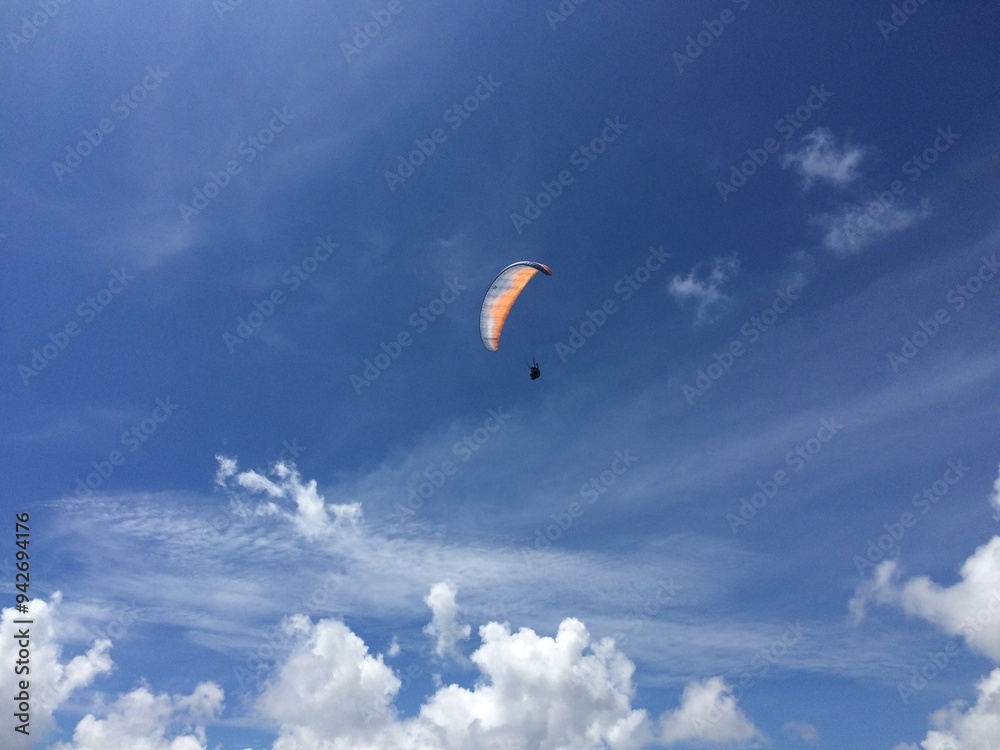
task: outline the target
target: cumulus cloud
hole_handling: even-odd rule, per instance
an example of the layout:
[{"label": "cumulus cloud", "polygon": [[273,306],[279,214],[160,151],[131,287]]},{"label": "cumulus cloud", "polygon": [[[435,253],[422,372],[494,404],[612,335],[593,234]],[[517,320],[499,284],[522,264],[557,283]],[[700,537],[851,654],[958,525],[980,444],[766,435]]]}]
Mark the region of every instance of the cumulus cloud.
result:
[{"label": "cumulus cloud", "polygon": [[322,620],[315,624],[305,615],[295,615],[283,621],[282,630],[293,639],[295,646],[286,661],[279,668],[275,679],[265,690],[257,703],[261,713],[281,724],[280,735],[274,745],[274,750],[311,750],[315,748],[375,748],[372,742],[395,723],[392,701],[399,691],[401,682],[390,667],[384,664],[382,655],[372,656],[364,642],[339,620]]},{"label": "cumulus cloud", "polygon": [[[973,551],[961,568],[959,582],[947,587],[938,585],[924,575],[902,582],[896,561],[885,561],[876,566],[872,580],[860,584],[850,604],[853,614],[858,618],[864,617],[866,604],[870,602],[901,608],[907,614],[923,618],[949,634],[961,636],[969,649],[1000,663],[1000,535]],[[995,746],[1000,733],[1000,669],[995,669],[977,685],[978,698],[974,706],[958,699],[930,715],[931,728],[920,745],[901,743],[893,750],[975,750]]]},{"label": "cumulus cloud", "polygon": [[295,636],[295,646],[258,702],[262,713],[281,726],[272,750],[412,750],[438,748],[443,750],[498,747],[513,750],[571,748],[578,750],[637,750],[652,740],[647,712],[631,708],[633,664],[607,639],[592,644],[584,625],[576,619],[563,620],[555,637],[540,636],[526,627],[512,634],[507,624],[490,623],[479,628],[481,644],[470,659],[482,676],[471,689],[452,684],[439,687],[422,705],[418,715],[400,720],[392,707],[404,684],[384,662],[382,655],[372,656],[361,639],[339,620],[322,620],[315,624],[302,615],[286,619],[284,627]]},{"label": "cumulus cloud", "polygon": [[697,264],[685,278],[675,274],[668,286],[669,293],[681,304],[691,302],[696,306],[695,324],[710,323],[718,319],[732,301],[721,290],[722,285],[739,273],[739,262],[735,253],[726,257],[714,257],[711,262]]},{"label": "cumulus cloud", "polygon": [[[318,493],[316,480],[304,484],[298,470],[292,465],[282,462],[275,463],[271,471],[274,481],[254,470],[239,472],[235,459],[217,456],[220,466],[216,474],[217,483],[235,493],[242,489],[251,495],[265,495],[272,498],[294,502],[296,510],[290,517],[300,534],[312,540],[344,525],[352,525],[361,520],[362,515],[360,503],[334,504],[327,505],[322,495]],[[256,513],[271,513],[278,510],[278,506],[268,503]]]},{"label": "cumulus cloud", "polygon": [[[19,619],[32,621],[29,628],[27,649],[29,653],[30,691],[31,743],[25,736],[23,745],[12,745],[16,747],[34,747],[33,738],[45,735],[53,726],[52,713],[76,691],[90,685],[96,677],[111,670],[113,663],[108,653],[112,643],[106,639],[96,639],[86,653],[77,655],[67,662],[62,661],[62,645],[58,639],[59,621],[59,609],[63,597],[56,591],[48,602],[38,599],[29,601],[27,613],[18,613],[15,608],[5,608],[0,616],[0,663],[9,666],[0,671],[0,693],[12,697],[18,693],[17,682],[25,677],[15,674],[15,665],[18,659],[25,626],[14,622]],[[8,728],[10,742],[17,743],[22,739],[22,735]]]},{"label": "cumulus cloud", "polygon": [[[919,746],[920,750],[978,750],[996,747],[1000,732],[1000,669],[995,669],[977,684],[978,697],[975,705],[970,707],[963,701],[954,701],[946,707],[934,712],[930,718],[931,729]],[[918,750],[917,745],[898,745],[894,750]]]},{"label": "cumulus cloud", "polygon": [[996,661],[1000,661],[1000,535],[977,549],[963,564],[960,573],[961,580],[949,587],[940,586],[925,576],[919,576],[901,583],[896,561],[884,561],[876,567],[872,579],[859,585],[849,605],[856,619],[864,618],[865,605],[869,602],[898,607],[909,615],[920,617],[934,624],[948,634],[962,636],[969,648]]},{"label": "cumulus cloud", "polygon": [[441,582],[433,585],[425,601],[432,612],[432,621],[423,628],[423,632],[435,640],[435,653],[439,656],[462,657],[456,645],[459,641],[467,639],[471,633],[471,625],[458,625],[457,618],[456,589],[451,582]]},{"label": "cumulus cloud", "polygon": [[[118,698],[102,719],[88,713],[75,727],[72,742],[55,745],[51,750],[207,750],[204,722],[213,718],[221,711],[223,704],[223,690],[213,683],[203,683],[198,685],[191,695],[154,695],[144,686]],[[167,737],[172,727],[194,723],[193,727],[178,730],[171,739]]]},{"label": "cumulus cloud", "polygon": [[683,742],[722,743],[755,746],[763,741],[763,736],[750,719],[740,710],[729,686],[721,677],[717,676],[701,681],[690,682],[684,689],[680,705],[676,710],[665,713],[660,720],[660,739],[663,744],[670,745]]},{"label": "cumulus cloud", "polygon": [[856,147],[838,147],[831,131],[824,128],[818,128],[802,138],[805,145],[797,152],[784,155],[781,161],[782,167],[795,169],[804,179],[807,188],[817,181],[826,181],[839,186],[848,184],[857,178],[859,166],[864,156],[864,149]]},{"label": "cumulus cloud", "polygon": [[[62,595],[56,591],[48,602],[38,599],[30,601],[27,613],[18,613],[14,608],[4,609],[0,617],[0,662],[13,666],[18,658],[26,626],[14,620],[29,620],[30,686],[30,735],[25,736],[10,729],[4,748],[37,748],[41,739],[51,732],[54,725],[53,713],[77,691],[90,686],[97,677],[112,670],[113,662],[108,653],[112,644],[108,639],[96,639],[88,650],[64,663],[62,657],[63,647],[60,634],[75,627],[62,612]],[[145,686],[119,697],[100,719],[89,713],[75,726],[72,742],[52,745],[49,750],[207,750],[204,723],[214,718],[222,710],[223,696],[222,689],[212,683],[202,683],[189,695],[153,695]],[[0,671],[0,692],[13,697],[18,693],[17,681],[25,678],[15,674],[12,668]]]}]

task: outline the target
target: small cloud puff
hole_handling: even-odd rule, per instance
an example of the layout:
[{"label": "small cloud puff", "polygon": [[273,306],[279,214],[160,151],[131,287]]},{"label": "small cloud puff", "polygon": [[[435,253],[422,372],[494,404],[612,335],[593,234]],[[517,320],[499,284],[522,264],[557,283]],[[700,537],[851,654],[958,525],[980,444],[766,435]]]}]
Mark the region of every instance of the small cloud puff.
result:
[{"label": "small cloud puff", "polygon": [[858,177],[858,168],[865,154],[863,149],[856,147],[838,147],[830,130],[823,128],[818,128],[803,137],[804,147],[795,153],[783,155],[781,162],[783,167],[794,169],[803,177],[807,188],[818,181],[824,181],[839,186],[847,185]]},{"label": "small cloud puff", "polygon": [[717,676],[701,681],[695,681],[687,685],[683,692],[680,705],[676,710],[663,714],[660,723],[661,728],[660,741],[666,745],[685,742],[718,743],[737,743],[744,746],[754,746],[763,742],[764,737],[750,719],[739,709],[731,688],[722,677]]},{"label": "small cloud puff", "polygon": [[668,286],[668,292],[680,303],[691,301],[696,305],[695,324],[701,324],[715,322],[729,306],[731,299],[721,291],[722,285],[739,274],[740,265],[737,257],[734,253],[726,257],[715,257],[709,262],[697,264],[686,277],[674,276]]},{"label": "small cloud puff", "polygon": [[821,214],[812,217],[812,222],[824,231],[823,245],[840,258],[857,254],[884,237],[902,231],[931,214],[926,203],[919,208],[909,207],[890,201],[883,196],[866,203],[847,205],[834,212]]},{"label": "small cloud puff", "polygon": [[435,653],[440,657],[451,656],[461,659],[461,655],[457,648],[457,643],[470,637],[471,625],[459,625],[457,619],[456,588],[449,582],[441,582],[433,585],[424,601],[432,611],[432,621],[423,628],[423,632],[435,640]]}]

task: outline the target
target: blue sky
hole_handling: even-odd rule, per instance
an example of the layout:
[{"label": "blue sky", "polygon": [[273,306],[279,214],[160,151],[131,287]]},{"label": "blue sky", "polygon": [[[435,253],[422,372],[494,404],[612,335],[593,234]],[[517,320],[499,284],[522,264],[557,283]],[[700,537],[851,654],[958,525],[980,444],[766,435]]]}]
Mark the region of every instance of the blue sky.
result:
[{"label": "blue sky", "polygon": [[[1,692],[17,694],[15,513],[30,514],[30,738],[5,710],[3,745],[79,750],[116,747],[308,750],[351,748],[768,748],[966,750],[1000,746],[1000,453],[997,448],[1000,137],[1000,14],[989,2],[693,3],[542,3],[529,10],[448,3],[101,3],[14,1],[3,8],[0,251],[3,317],[4,587]],[[532,280],[511,314],[497,353],[484,350],[477,328],[481,298],[500,268],[521,259],[548,263],[554,275]]]}]

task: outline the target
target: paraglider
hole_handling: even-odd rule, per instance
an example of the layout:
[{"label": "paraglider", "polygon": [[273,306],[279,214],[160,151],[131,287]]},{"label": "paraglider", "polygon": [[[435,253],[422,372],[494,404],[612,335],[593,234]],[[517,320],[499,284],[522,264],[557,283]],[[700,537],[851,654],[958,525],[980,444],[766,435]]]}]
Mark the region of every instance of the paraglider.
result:
[{"label": "paraglider", "polygon": [[[520,261],[511,264],[502,270],[494,280],[486,294],[482,305],[480,319],[480,331],[483,344],[488,351],[498,351],[500,336],[507,317],[514,303],[526,285],[536,274],[541,273],[548,276],[552,275],[551,269],[545,264],[529,261]],[[536,379],[540,373],[536,363],[531,372],[531,379]]]},{"label": "paraglider", "polygon": [[529,367],[530,375],[530,379],[535,380],[540,377],[540,370],[538,365],[536,361]]}]

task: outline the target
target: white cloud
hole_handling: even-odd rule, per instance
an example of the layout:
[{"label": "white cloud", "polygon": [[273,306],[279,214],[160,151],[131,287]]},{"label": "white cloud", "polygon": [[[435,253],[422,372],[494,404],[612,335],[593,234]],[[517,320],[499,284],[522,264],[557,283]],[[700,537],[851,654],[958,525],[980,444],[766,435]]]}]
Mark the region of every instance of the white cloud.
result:
[{"label": "white cloud", "polygon": [[[207,746],[203,722],[211,719],[221,711],[223,703],[223,690],[213,683],[201,683],[190,696],[153,695],[146,687],[141,687],[118,698],[105,717],[98,719],[92,713],[81,719],[74,730],[72,743],[60,743],[51,750],[206,750]],[[172,724],[188,724],[192,722],[196,725],[184,734],[177,734],[170,740],[167,736]]]},{"label": "white cloud", "polygon": [[[100,577],[75,578],[74,595],[90,601],[129,601],[142,612],[143,628],[165,625],[188,632],[198,643],[220,651],[257,648],[258,635],[292,610],[316,616],[364,617],[417,623],[415,635],[430,618],[424,599],[433,583],[451,579],[462,593],[460,620],[478,624],[515,618],[554,630],[561,618],[551,612],[552,585],[558,585],[565,605],[604,635],[622,626],[605,613],[629,610],[657,592],[662,566],[622,559],[597,552],[493,545],[450,543],[412,533],[389,537],[379,525],[365,520],[305,545],[294,531],[295,505],[279,501],[281,509],[265,495],[252,496],[237,486],[240,495],[214,509],[211,497],[159,494],[65,502],[57,527],[65,536],[71,554],[104,571]],[[772,638],[771,629],[760,624],[719,620],[707,634],[702,619],[686,615],[682,621],[650,620],[628,648],[642,659],[664,658],[664,669],[673,675],[703,668],[710,675]],[[692,549],[703,553],[705,540],[671,546],[671,569],[685,582],[685,596],[710,601],[718,584],[691,563]],[[329,509],[331,497],[371,498],[374,491],[349,483],[324,491]],[[166,559],[143,554],[155,542],[167,550]],[[116,562],[128,558],[134,562],[125,570]],[[102,545],[95,549],[91,540],[101,534]],[[274,600],[275,589],[285,592],[281,601]],[[87,620],[101,619],[103,615],[88,613]],[[194,576],[201,584],[193,590],[190,583]],[[704,666],[705,653],[715,665]],[[693,637],[700,648],[687,647]],[[632,585],[620,586],[623,575]]]},{"label": "white cloud", "polygon": [[255,471],[251,470],[237,474],[236,481],[239,486],[256,493],[265,493],[272,497],[280,497],[284,494],[278,486],[268,479]]},{"label": "white cloud", "polygon": [[832,132],[824,128],[818,128],[802,138],[806,145],[798,152],[784,155],[781,161],[782,167],[795,169],[804,178],[807,188],[817,181],[827,181],[839,186],[848,184],[858,177],[858,167],[864,156],[864,150],[860,148],[838,147]]},{"label": "white cloud", "polygon": [[[1000,737],[1000,669],[995,669],[977,685],[978,695],[976,704],[970,707],[963,701],[954,701],[946,707],[934,712],[930,718],[931,729],[919,746],[923,750],[981,750],[985,748],[995,748]],[[916,745],[899,745],[896,750],[918,750]]]},{"label": "white cloud", "polygon": [[873,602],[884,604],[894,603],[897,599],[892,586],[892,582],[897,570],[895,561],[884,561],[874,568],[872,578],[861,582],[856,586],[855,591],[848,604],[852,622],[857,624],[866,618],[868,603]]},{"label": "white cloud", "polygon": [[669,745],[682,742],[735,743],[752,746],[763,742],[763,736],[750,719],[740,710],[729,686],[719,675],[702,681],[692,681],[684,689],[680,706],[675,710],[664,714],[660,719],[661,726],[660,739],[663,744]]},{"label": "white cloud", "polygon": [[[942,587],[923,575],[900,583],[896,561],[885,561],[877,566],[873,579],[860,585],[851,601],[852,612],[859,618],[864,616],[864,605],[870,601],[901,608],[907,614],[920,617],[934,624],[947,633],[963,637],[969,648],[1000,663],[1000,535],[973,551],[960,570],[960,581],[949,587]],[[977,685],[978,697],[976,704],[970,707],[962,700],[955,701],[930,715],[931,729],[919,746],[919,750],[976,750],[995,747],[1000,733],[1000,669],[995,669]],[[918,750],[918,745],[901,743],[893,750]]]},{"label": "white cloud", "polygon": [[235,474],[237,470],[237,462],[235,459],[216,454],[216,458],[219,463],[219,468],[215,475],[215,483],[221,486],[225,486],[226,480]]},{"label": "white cloud", "polygon": [[[230,490],[236,491],[229,480],[235,475],[235,485],[253,494],[265,494],[272,498],[289,500],[295,503],[296,511],[292,518],[298,531],[307,538],[314,539],[343,526],[352,526],[361,520],[362,515],[360,503],[336,504],[326,505],[324,498],[318,493],[316,480],[311,480],[304,485],[298,470],[293,466],[280,461],[273,466],[271,473],[278,481],[273,481],[253,470],[237,473],[236,460],[217,455],[220,467],[216,474],[216,482]],[[269,504],[263,510],[264,515],[272,512],[273,507]]]},{"label": "white cloud", "polygon": [[924,205],[919,209],[875,198],[871,202],[854,204],[843,207],[836,213],[824,214],[813,217],[812,221],[824,230],[823,245],[841,258],[856,254],[886,236],[903,230],[929,215],[928,207]]},{"label": "white cloud", "polygon": [[569,617],[560,623],[555,638],[539,636],[525,627],[512,635],[507,624],[489,623],[478,630],[483,644],[470,658],[487,679],[472,691],[452,685],[437,691],[420,713],[455,739],[454,748],[477,747],[476,737],[489,741],[512,741],[515,746],[538,748],[589,747],[636,748],[642,746],[648,726],[645,711],[631,709],[633,664],[607,638],[591,645],[588,632],[580,621]]},{"label": "white cloud", "polygon": [[384,664],[382,655],[371,656],[365,643],[339,620],[320,620],[315,626],[306,615],[295,615],[283,621],[282,628],[296,643],[291,654],[278,670],[275,679],[262,694],[258,706],[265,715],[281,724],[280,736],[273,746],[275,750],[326,748],[369,747],[371,739],[393,723],[392,701],[399,691],[401,682],[392,669]]},{"label": "white cloud", "polygon": [[[18,613],[15,608],[4,609],[0,618],[0,664],[7,665],[0,673],[0,693],[13,698],[19,691],[18,682],[26,677],[15,673],[15,666],[20,656],[24,628],[28,630],[28,644],[30,676],[30,729],[32,738],[45,735],[53,726],[52,714],[73,692],[90,685],[98,675],[109,672],[113,662],[108,654],[112,643],[106,639],[95,640],[85,654],[77,655],[66,663],[61,662],[62,646],[58,639],[59,624],[59,606],[63,597],[56,591],[49,602],[39,599],[30,601],[27,613]],[[8,726],[5,730],[12,742],[18,742],[23,736]],[[14,623],[17,619],[33,621],[30,626]],[[22,744],[15,747],[34,747],[35,742]]]},{"label": "white cloud", "polygon": [[[63,664],[61,634],[76,629],[78,625],[63,612],[61,593],[55,591],[50,601],[32,600],[24,614],[13,608],[4,609],[0,618],[0,662],[13,666],[18,658],[24,628],[28,630],[30,661],[30,736],[23,736],[9,727],[5,748],[35,748],[54,726],[53,713],[77,691],[91,685],[97,677],[112,670],[113,662],[108,653],[111,647],[109,639],[97,639],[87,651]],[[172,725],[182,722],[186,725],[201,724],[212,719],[222,710],[223,691],[213,683],[202,683],[189,695],[154,695],[142,687],[120,697],[100,720],[90,713],[79,721],[74,730],[72,742],[53,745],[49,750],[206,750],[204,726],[194,726],[191,733],[180,733],[167,740]],[[0,671],[0,691],[12,697],[18,693],[17,681],[26,678],[15,674],[12,669]],[[14,620],[30,620],[28,627]]]},{"label": "white cloud", "polygon": [[512,634],[507,624],[490,623],[478,629],[482,643],[470,659],[483,675],[471,690],[454,684],[441,686],[423,703],[417,716],[398,720],[392,706],[403,684],[380,656],[369,655],[366,645],[339,620],[322,620],[315,624],[302,615],[286,619],[285,628],[296,635],[297,643],[258,702],[262,712],[281,726],[272,750],[411,750],[434,748],[461,750],[492,747],[547,750],[572,747],[576,750],[637,750],[652,739],[646,712],[631,708],[633,664],[607,638],[593,645],[583,624],[574,618],[562,621],[555,638],[539,636],[526,627]]},{"label": "white cloud", "polygon": [[872,580],[864,582],[858,586],[849,606],[856,619],[864,618],[865,604],[870,601],[885,605],[897,606],[910,615],[918,616],[936,625],[946,633],[963,637],[969,648],[1000,662],[1000,535],[980,547],[965,561],[960,571],[961,580],[950,587],[939,586],[925,576],[912,578],[904,583],[897,582],[898,568],[895,561],[884,561],[877,566]]},{"label": "white cloud", "polygon": [[818,731],[815,726],[807,723],[795,721],[786,721],[783,726],[783,730],[786,736],[793,741],[799,741],[814,744],[819,742],[820,736]]},{"label": "white cloud", "polygon": [[716,257],[710,262],[697,264],[685,278],[675,275],[669,283],[668,291],[678,302],[693,301],[696,306],[696,324],[708,323],[716,321],[732,300],[719,289],[724,283],[739,274],[739,262],[735,253],[726,257]]},{"label": "white cloud", "polygon": [[449,582],[434,583],[425,601],[432,611],[432,621],[424,627],[423,632],[435,640],[435,653],[439,656],[447,656],[462,657],[456,645],[459,641],[467,639],[471,633],[471,628],[468,624],[459,625],[457,621],[456,588]]}]

